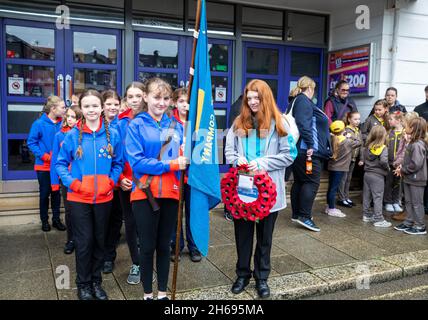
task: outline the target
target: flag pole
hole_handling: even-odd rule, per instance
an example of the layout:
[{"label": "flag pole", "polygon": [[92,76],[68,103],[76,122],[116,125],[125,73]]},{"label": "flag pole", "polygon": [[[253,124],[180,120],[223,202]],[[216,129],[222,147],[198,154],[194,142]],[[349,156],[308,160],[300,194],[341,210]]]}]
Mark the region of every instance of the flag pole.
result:
[{"label": "flag pole", "polygon": [[[183,201],[184,189],[184,184],[185,170],[181,170],[179,189],[179,202],[177,220],[176,237],[175,254],[173,274],[172,287],[172,300],[175,300],[176,292],[176,287],[178,268],[178,259],[180,248],[180,237],[182,226]],[[191,60],[190,68],[189,73],[189,83],[187,91],[188,93],[188,104],[190,104],[191,94],[193,82],[193,76],[195,60],[197,41],[197,35],[199,31],[200,19],[201,4],[201,0],[197,0],[197,6],[195,24],[195,31],[193,37],[193,44]],[[186,128],[189,115],[189,110],[186,115],[186,121],[185,126]],[[187,130],[184,128],[184,136]],[[186,136],[184,141],[187,141]],[[186,223],[190,223],[187,220]]]}]

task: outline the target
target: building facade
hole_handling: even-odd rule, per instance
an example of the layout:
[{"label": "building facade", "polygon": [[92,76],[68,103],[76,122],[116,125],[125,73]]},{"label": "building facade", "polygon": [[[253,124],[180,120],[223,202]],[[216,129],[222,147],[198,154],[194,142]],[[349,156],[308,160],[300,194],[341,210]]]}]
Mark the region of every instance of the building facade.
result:
[{"label": "building facade", "polygon": [[[166,78],[174,88],[186,85],[191,55],[196,6],[196,0],[169,0],[151,1],[145,0],[97,1],[0,1],[0,46],[1,160],[0,180],[34,179],[33,158],[25,144],[31,124],[39,115],[46,97],[52,94],[60,95],[70,104],[71,93],[79,93],[88,88],[117,90],[121,95],[129,82],[155,76]],[[383,96],[386,88],[392,85],[398,88],[400,103],[411,107],[423,102],[428,70],[428,55],[424,54],[428,45],[428,37],[424,27],[428,21],[428,4],[423,1],[366,1],[369,12],[369,28],[359,29],[356,25],[358,1],[273,0],[257,1],[207,1],[207,12],[214,105],[219,129],[227,129],[230,106],[240,94],[248,81],[257,77],[267,81],[273,90],[280,108],[285,111],[289,91],[301,75],[308,75],[317,82],[316,101],[320,108],[328,93],[327,75],[328,51],[368,44],[372,45],[370,93],[355,98],[364,118],[370,110],[374,99]]]}]

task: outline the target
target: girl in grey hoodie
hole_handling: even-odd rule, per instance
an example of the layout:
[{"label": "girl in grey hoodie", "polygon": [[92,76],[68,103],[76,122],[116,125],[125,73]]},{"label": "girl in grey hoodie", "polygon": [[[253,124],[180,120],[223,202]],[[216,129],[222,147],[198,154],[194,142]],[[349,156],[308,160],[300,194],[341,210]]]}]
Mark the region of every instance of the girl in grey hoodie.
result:
[{"label": "girl in grey hoodie", "polygon": [[403,177],[404,190],[406,210],[408,215],[406,220],[401,224],[395,227],[394,229],[413,235],[423,235],[427,233],[424,218],[424,191],[427,181],[427,145],[425,141],[426,131],[426,121],[419,117],[408,122],[405,129],[405,138],[409,143],[405,151],[403,163],[395,170],[395,174]]},{"label": "girl in grey hoodie", "polygon": [[[383,126],[374,126],[371,130],[368,136],[366,146],[363,152],[364,169],[363,206],[363,222],[373,222],[375,227],[390,227],[391,223],[385,220],[382,211],[383,198],[385,183],[385,178],[389,170],[388,157],[388,148],[385,146],[387,133]],[[371,212],[370,206],[372,200],[373,202],[373,212]]]}]

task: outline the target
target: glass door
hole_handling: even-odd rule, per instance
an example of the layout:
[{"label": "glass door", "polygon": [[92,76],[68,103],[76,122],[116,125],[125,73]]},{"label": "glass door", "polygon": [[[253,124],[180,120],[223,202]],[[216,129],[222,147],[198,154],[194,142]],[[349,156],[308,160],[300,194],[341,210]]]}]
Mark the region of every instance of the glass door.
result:
[{"label": "glass door", "polygon": [[121,34],[120,30],[112,29],[105,29],[88,27],[72,26],[65,36],[65,72],[64,76],[66,105],[71,105],[71,94],[80,94],[86,89],[95,89],[99,91],[110,89],[114,90],[121,94],[121,77],[122,69]]},{"label": "glass door", "polygon": [[78,93],[89,87],[101,90],[111,88],[120,91],[121,75],[121,41],[119,31],[85,27],[74,27],[68,30],[57,30],[54,24],[25,21],[10,19],[4,19],[2,23],[2,39],[0,65],[1,70],[2,154],[2,175],[3,180],[22,179],[35,179],[34,164],[34,156],[29,150],[27,144],[28,134],[32,124],[39,116],[47,97],[53,94],[63,97],[67,105],[71,105],[71,96],[73,92]]},{"label": "glass door", "polygon": [[62,50],[63,40],[55,29],[55,24],[39,23],[7,19],[3,22],[3,45],[1,54],[2,110],[2,165],[3,179],[22,179],[35,178],[34,165],[34,156],[28,151],[27,139],[32,123],[38,118],[47,97],[53,94],[60,94],[59,90],[60,84],[56,80],[62,72],[63,60]]},{"label": "glass door", "polygon": [[265,81],[270,87],[279,107],[283,110],[284,94],[284,63],[284,50],[283,46],[277,45],[273,45],[245,42],[243,48],[244,52],[243,71],[243,78],[242,91],[243,91],[247,83],[254,79],[260,79]]}]

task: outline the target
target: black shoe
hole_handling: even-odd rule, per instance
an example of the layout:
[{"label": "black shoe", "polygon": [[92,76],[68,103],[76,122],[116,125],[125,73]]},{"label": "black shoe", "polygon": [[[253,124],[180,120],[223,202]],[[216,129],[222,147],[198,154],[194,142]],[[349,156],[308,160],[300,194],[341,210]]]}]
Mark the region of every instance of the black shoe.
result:
[{"label": "black shoe", "polygon": [[112,261],[105,261],[103,267],[103,273],[106,274],[112,273],[114,268],[114,262]]},{"label": "black shoe", "polygon": [[159,298],[156,300],[169,300],[169,299],[166,295],[165,297]]},{"label": "black shoe", "polygon": [[[170,256],[170,260],[171,262],[175,262],[175,250],[176,249],[172,250]],[[178,261],[181,261],[181,251],[178,256]]]},{"label": "black shoe", "polygon": [[47,232],[51,231],[51,227],[49,223],[50,222],[42,222],[42,231]]},{"label": "black shoe", "polygon": [[341,201],[337,201],[337,205],[344,207],[351,208],[352,208],[352,204],[349,203],[345,200]]},{"label": "black shoe", "polygon": [[93,283],[93,289],[94,295],[97,300],[108,300],[108,297],[104,289],[102,288],[101,283]]},{"label": "black shoe", "polygon": [[86,286],[78,287],[77,290],[78,290],[77,293],[79,300],[94,300],[93,290],[91,286],[89,285],[84,285]]},{"label": "black shoe", "polygon": [[238,277],[232,286],[231,290],[233,294],[238,294],[242,292],[248,284],[250,279],[249,278],[239,277]]},{"label": "black shoe", "polygon": [[268,298],[270,295],[270,289],[267,283],[267,280],[256,280],[256,289],[258,294],[260,298]]},{"label": "black shoe", "polygon": [[60,231],[64,231],[66,230],[66,226],[60,221],[62,220],[55,220],[52,222],[52,226],[58,230]]},{"label": "black shoe", "polygon": [[190,251],[190,258],[192,262],[200,262],[202,259],[201,253],[197,250],[194,250]]},{"label": "black shoe", "polygon": [[74,251],[75,247],[74,242],[72,241],[67,241],[66,245],[65,243],[64,252],[66,254],[70,254]]}]

